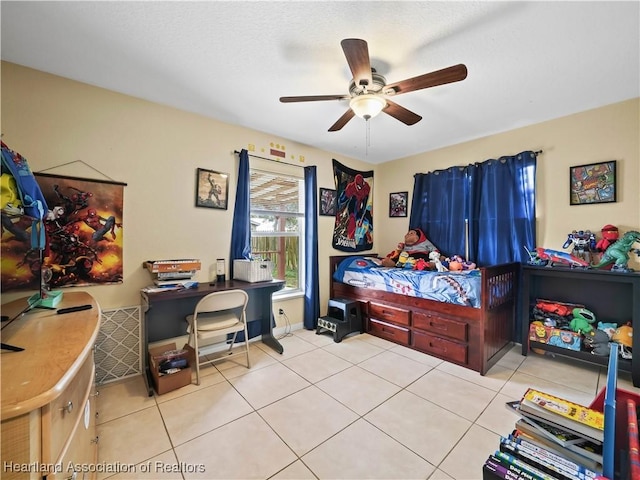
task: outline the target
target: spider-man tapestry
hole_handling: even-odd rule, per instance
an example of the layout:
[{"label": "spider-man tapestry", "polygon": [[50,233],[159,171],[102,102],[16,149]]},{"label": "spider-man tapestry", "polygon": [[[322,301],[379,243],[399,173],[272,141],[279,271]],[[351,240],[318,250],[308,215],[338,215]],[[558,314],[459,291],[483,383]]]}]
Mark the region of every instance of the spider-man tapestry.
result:
[{"label": "spider-man tapestry", "polygon": [[[5,231],[2,238],[3,250],[3,290],[39,288],[40,265],[42,261],[42,279],[51,288],[123,283],[123,197],[125,183],[86,179],[40,173],[33,173],[46,200],[48,209],[43,220],[46,237],[46,243],[41,260],[39,251],[31,248],[29,242],[16,242],[21,238],[28,238],[29,232],[21,236],[17,230],[14,238]],[[5,266],[6,255],[11,255],[12,271]],[[27,223],[23,229],[28,230],[31,224]],[[5,273],[10,274],[10,278],[5,278]]]},{"label": "spider-man tapestry", "polygon": [[333,158],[334,179],[336,187],[337,205],[332,246],[338,250],[352,252],[371,250],[373,246],[373,171],[357,171],[345,166]]}]

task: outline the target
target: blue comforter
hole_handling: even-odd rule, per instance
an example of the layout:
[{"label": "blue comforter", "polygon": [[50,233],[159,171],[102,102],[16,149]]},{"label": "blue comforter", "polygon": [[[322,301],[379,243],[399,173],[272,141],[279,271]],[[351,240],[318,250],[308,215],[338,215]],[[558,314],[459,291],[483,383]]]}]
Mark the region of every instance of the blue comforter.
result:
[{"label": "blue comforter", "polygon": [[398,268],[381,267],[369,258],[356,256],[342,261],[332,277],[337,281],[357,287],[380,290],[448,303],[479,308],[480,304],[481,283],[480,270],[473,270],[457,272],[444,272],[409,270]]}]

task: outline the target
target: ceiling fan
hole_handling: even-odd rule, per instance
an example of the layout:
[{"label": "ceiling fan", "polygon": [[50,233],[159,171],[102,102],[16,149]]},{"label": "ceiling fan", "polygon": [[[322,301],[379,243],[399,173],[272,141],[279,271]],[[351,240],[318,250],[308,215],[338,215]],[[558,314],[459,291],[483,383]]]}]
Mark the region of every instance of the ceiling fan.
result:
[{"label": "ceiling fan", "polygon": [[412,125],[422,120],[421,116],[391,101],[388,97],[418,90],[460,81],[465,79],[467,75],[466,65],[460,64],[390,84],[386,84],[386,79],[371,68],[367,42],[360,39],[345,39],[340,42],[353,76],[349,86],[349,95],[341,95],[291,96],[280,98],[280,102],[285,103],[336,100],[349,100],[349,108],[327,131],[332,132],[340,130],[356,115],[367,120],[374,117],[382,111],[407,125]]}]

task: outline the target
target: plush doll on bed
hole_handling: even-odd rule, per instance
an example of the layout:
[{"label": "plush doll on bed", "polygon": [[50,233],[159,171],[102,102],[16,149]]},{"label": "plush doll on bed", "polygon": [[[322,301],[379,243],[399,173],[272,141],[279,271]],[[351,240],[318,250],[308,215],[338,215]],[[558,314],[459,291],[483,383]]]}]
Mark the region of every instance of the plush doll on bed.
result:
[{"label": "plush doll on bed", "polygon": [[424,259],[429,262],[429,253],[434,250],[437,250],[435,246],[429,241],[423,231],[418,228],[413,228],[408,231],[404,237],[404,242],[399,244],[397,249],[387,255],[381,262],[383,266],[390,267],[397,266],[401,254],[405,253],[416,261]]}]

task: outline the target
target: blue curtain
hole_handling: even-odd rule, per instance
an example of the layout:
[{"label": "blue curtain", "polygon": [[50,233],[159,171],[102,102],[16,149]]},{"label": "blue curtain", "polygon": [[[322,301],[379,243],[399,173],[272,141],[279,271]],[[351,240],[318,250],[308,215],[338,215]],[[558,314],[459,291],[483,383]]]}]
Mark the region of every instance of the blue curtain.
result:
[{"label": "blue curtain", "polygon": [[233,259],[251,259],[251,253],[250,207],[250,171],[248,150],[242,149],[239,155],[238,179],[231,236],[231,248],[230,255],[231,263],[230,267],[231,275],[233,279]]},{"label": "blue curtain", "polygon": [[465,222],[469,223],[468,236],[469,259],[482,266],[514,261],[524,262],[527,257],[524,246],[535,246],[535,185],[536,153],[527,150],[515,156],[503,157],[497,160],[489,160],[464,167],[454,167],[425,174],[416,174],[410,218],[410,226],[422,228],[432,242],[446,255],[460,254],[465,257]]},{"label": "blue curtain", "polygon": [[470,236],[470,256],[480,265],[498,264],[515,261],[524,263],[528,258],[525,248],[535,247],[536,242],[535,221],[535,183],[536,155],[528,150],[515,156],[506,156],[496,160],[489,160],[468,167],[471,193]]},{"label": "blue curtain", "polygon": [[[239,155],[238,179],[231,235],[230,262],[230,274],[233,279],[233,259],[251,259],[251,253],[250,206],[250,185],[249,156],[246,149],[242,149]],[[262,334],[260,319],[247,322],[247,328],[249,339]],[[244,342],[244,332],[239,332],[236,338],[236,343],[240,342]],[[228,339],[233,338],[229,334]]]},{"label": "blue curtain", "polygon": [[429,239],[444,256],[460,255],[465,256],[465,220],[468,216],[469,209],[466,167],[452,167],[445,170],[440,170],[423,174],[419,173],[414,176],[414,185],[413,198],[411,203],[410,228],[421,228],[426,234]]},{"label": "blue curtain", "polygon": [[305,235],[304,240],[305,244],[305,283],[303,324],[306,329],[315,329],[317,325],[317,321],[320,314],[319,295],[318,254],[318,212],[316,192],[317,190],[317,175],[315,166],[304,167],[305,191]]}]

